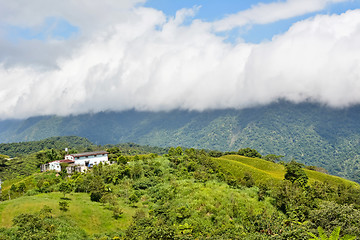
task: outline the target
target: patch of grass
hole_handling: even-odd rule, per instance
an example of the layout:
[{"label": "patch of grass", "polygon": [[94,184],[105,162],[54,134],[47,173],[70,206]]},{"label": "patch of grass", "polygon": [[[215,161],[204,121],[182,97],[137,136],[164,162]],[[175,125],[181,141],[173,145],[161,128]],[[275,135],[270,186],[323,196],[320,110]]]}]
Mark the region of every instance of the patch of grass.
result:
[{"label": "patch of grass", "polygon": [[[218,164],[218,166],[232,174],[237,178],[243,178],[246,172],[251,174],[254,179],[256,183],[265,183],[268,185],[278,184],[284,177],[286,171],[284,166],[279,164],[273,163],[262,159],[233,155],[229,155],[218,158],[213,158],[214,162]],[[354,182],[335,176],[315,171],[304,169],[306,173],[309,178],[309,184],[311,185],[316,181],[323,182],[327,182],[334,186],[344,185],[347,186],[351,186],[356,188],[360,188],[360,185]]]},{"label": "patch of grass", "polygon": [[242,179],[245,175],[245,173],[249,173],[257,184],[262,183],[269,185],[275,185],[279,184],[284,177],[285,171],[283,166],[276,164],[260,159],[251,158],[239,156],[225,156],[220,158],[214,159],[218,166],[232,174],[235,178]]},{"label": "patch of grass", "polygon": [[328,182],[330,184],[335,186],[344,185],[349,187],[353,187],[359,189],[360,187],[360,185],[357,183],[340,177],[326,174],[312,170],[304,169],[309,179],[310,184],[314,183],[316,181],[324,182]]},{"label": "patch of grass", "polygon": [[12,227],[12,219],[17,215],[21,213],[33,213],[41,210],[46,205],[53,209],[52,213],[54,217],[61,217],[73,222],[80,228],[85,230],[88,235],[107,232],[113,232],[126,229],[129,225],[136,210],[119,201],[119,206],[122,208],[124,213],[122,218],[116,219],[112,218],[112,211],[106,209],[99,203],[90,201],[89,195],[85,193],[74,193],[69,195],[69,210],[65,212],[61,212],[59,209],[59,202],[63,194],[61,193],[49,193],[45,194],[41,194],[33,196],[26,196],[9,201],[1,202],[0,205],[0,227]]}]

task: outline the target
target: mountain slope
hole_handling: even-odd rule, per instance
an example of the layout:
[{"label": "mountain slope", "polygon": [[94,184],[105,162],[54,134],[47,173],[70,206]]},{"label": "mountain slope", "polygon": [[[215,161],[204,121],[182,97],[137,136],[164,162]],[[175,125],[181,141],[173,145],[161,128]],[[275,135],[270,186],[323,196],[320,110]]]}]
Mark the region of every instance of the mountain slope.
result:
[{"label": "mountain slope", "polygon": [[[257,185],[261,184],[272,185],[277,185],[281,183],[284,178],[286,171],[285,167],[279,164],[273,163],[262,159],[256,158],[251,158],[242,156],[234,155],[226,155],[219,158],[213,158],[213,160],[217,165],[221,169],[230,173],[235,177],[241,180],[247,173],[251,175]],[[353,188],[360,189],[360,185],[354,182],[335,176],[330,175],[312,170],[304,169],[304,170],[309,178],[309,185],[313,184],[316,182],[325,182],[335,187],[338,187],[342,185]]]},{"label": "mountain slope", "polygon": [[106,112],[63,117],[53,116],[36,117],[23,120],[8,120],[0,122],[0,142],[11,142],[37,140],[52,136],[58,136],[75,135],[87,138],[95,144],[101,144],[127,142],[134,142],[140,144],[165,147],[170,146],[178,146],[214,149],[225,151],[237,150],[244,147],[256,148],[263,155],[271,153],[285,156],[284,160],[289,160],[293,158],[308,165],[314,165],[326,168],[331,173],[360,182],[360,120],[360,105],[345,109],[333,109],[309,103],[295,104],[284,102],[280,102],[271,105],[240,110],[218,110],[199,112],[191,112],[178,110],[169,112],[145,112],[127,111],[118,113],[112,112]]}]

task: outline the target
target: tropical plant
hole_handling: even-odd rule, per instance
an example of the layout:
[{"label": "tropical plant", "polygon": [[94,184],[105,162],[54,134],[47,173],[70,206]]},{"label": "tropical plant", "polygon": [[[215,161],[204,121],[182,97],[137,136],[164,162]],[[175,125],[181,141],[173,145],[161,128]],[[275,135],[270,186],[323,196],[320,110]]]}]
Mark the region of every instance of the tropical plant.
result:
[{"label": "tropical plant", "polygon": [[322,227],[318,227],[318,229],[319,237],[318,237],[314,234],[309,232],[308,234],[312,237],[314,237],[309,240],[352,240],[356,239],[356,236],[346,235],[340,238],[340,232],[341,228],[342,227],[338,226],[332,232],[328,238],[327,235]]}]

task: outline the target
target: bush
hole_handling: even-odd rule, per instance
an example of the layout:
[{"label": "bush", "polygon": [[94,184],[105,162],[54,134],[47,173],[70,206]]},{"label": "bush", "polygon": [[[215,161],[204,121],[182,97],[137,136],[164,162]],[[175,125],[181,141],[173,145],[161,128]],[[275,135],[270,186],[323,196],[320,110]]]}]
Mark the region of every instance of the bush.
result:
[{"label": "bush", "polygon": [[123,215],[123,211],[120,207],[116,206],[114,207],[113,208],[113,217],[116,219],[121,218]]},{"label": "bush", "polygon": [[102,197],[102,193],[97,191],[98,192],[91,192],[90,197],[91,201],[100,202],[100,200]]},{"label": "bush", "polygon": [[261,154],[257,152],[257,150],[249,148],[242,148],[244,149],[240,149],[237,154],[243,156],[254,158],[261,158],[262,156]]},{"label": "bush", "polygon": [[70,204],[66,201],[61,201],[60,200],[59,205],[60,210],[66,212],[64,211],[68,211],[69,205]]}]

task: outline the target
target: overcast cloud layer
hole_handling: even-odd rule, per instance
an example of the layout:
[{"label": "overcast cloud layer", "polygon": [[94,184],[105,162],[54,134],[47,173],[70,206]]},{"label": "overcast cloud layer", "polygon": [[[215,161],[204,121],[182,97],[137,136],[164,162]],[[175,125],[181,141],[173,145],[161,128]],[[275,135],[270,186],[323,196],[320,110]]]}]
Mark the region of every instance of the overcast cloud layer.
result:
[{"label": "overcast cloud layer", "polygon": [[[270,41],[257,44],[246,43],[240,39],[237,43],[228,43],[218,32],[252,24],[263,24],[320,10],[328,4],[341,0],[289,0],[276,7],[279,3],[255,5],[250,9],[214,22],[203,22],[196,19],[197,8],[180,10],[175,17],[168,17],[158,10],[142,7],[144,1],[128,0],[85,1],[75,0],[54,1],[42,0],[22,0],[14,1],[0,0],[0,118],[19,118],[39,115],[56,114],[62,115],[111,110],[124,110],[131,109],[155,111],[177,109],[197,110],[227,108],[240,108],[273,102],[281,98],[296,102],[312,101],[335,107],[344,107],[360,103],[360,10],[352,10],[340,15],[319,15],[296,23],[284,34],[276,36]],[[40,27],[48,17],[62,18],[80,30],[68,39],[50,38],[43,40],[8,40],[5,29],[9,26],[28,28]],[[264,19],[265,11],[272,11],[272,15]],[[190,18],[191,24],[182,24]]]}]

